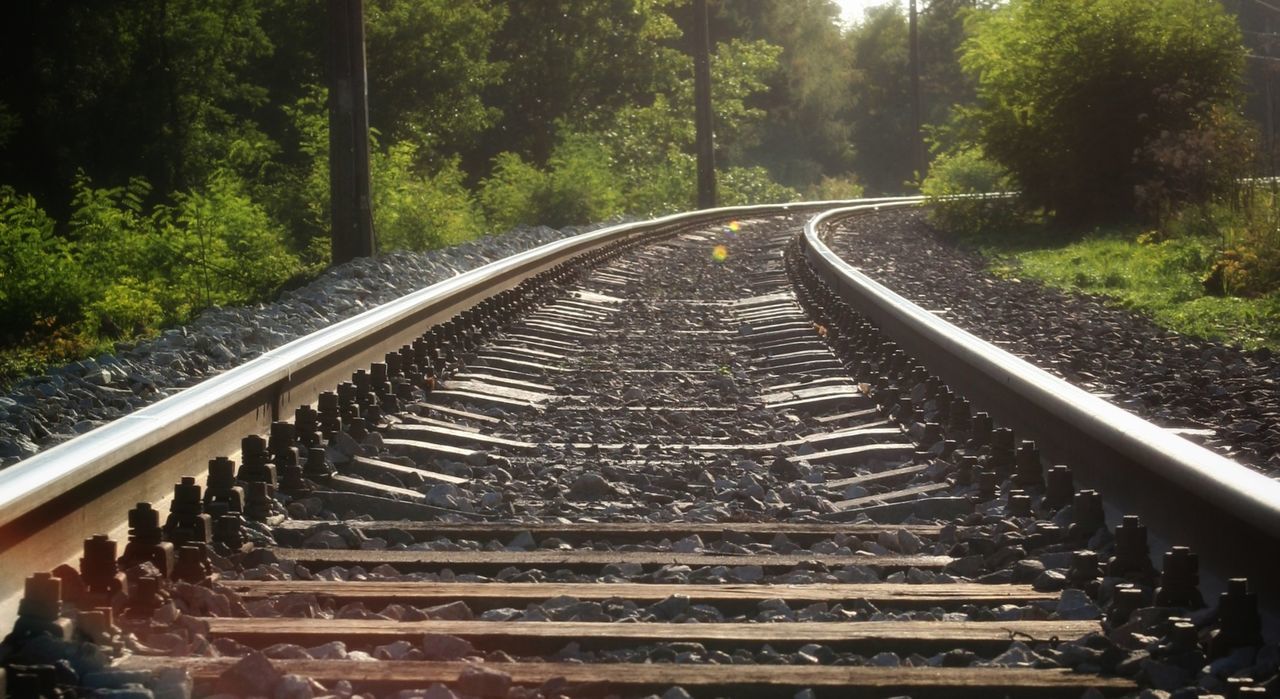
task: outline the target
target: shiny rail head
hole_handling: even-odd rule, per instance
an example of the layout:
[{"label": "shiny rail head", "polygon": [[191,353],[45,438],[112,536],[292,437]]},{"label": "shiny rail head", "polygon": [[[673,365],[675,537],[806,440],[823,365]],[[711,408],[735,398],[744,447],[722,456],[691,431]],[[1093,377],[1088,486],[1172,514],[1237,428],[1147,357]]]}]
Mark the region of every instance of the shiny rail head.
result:
[{"label": "shiny rail head", "polygon": [[1005,390],[1044,407],[1077,432],[1090,436],[1122,458],[1244,520],[1272,537],[1280,537],[1280,483],[1105,401],[941,319],[865,275],[833,252],[821,238],[837,221],[859,213],[920,205],[922,197],[830,209],[812,217],[804,227],[804,241],[810,261],[837,282],[837,287],[859,297],[863,303],[891,317],[938,347],[967,370],[998,382]]}]

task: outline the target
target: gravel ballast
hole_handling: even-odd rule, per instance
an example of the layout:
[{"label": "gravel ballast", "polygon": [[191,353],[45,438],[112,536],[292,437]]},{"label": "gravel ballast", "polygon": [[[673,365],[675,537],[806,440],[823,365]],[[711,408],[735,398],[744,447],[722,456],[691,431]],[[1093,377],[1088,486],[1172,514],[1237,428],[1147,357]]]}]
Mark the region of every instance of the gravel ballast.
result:
[{"label": "gravel ballast", "polygon": [[901,295],[970,332],[1128,410],[1165,427],[1177,429],[1186,437],[1275,478],[1280,474],[1280,363],[1266,350],[1250,352],[1218,342],[1176,334],[1135,313],[1108,305],[1103,298],[1054,290],[1033,281],[997,278],[987,270],[987,260],[946,240],[928,224],[922,211],[897,211],[846,220],[830,236],[832,249],[859,269]]},{"label": "gravel ballast", "polygon": [[0,396],[0,468],[6,468],[45,449],[89,431],[305,335],[426,286],[539,245],[591,230],[596,227],[569,227],[559,230],[541,226],[517,228],[504,234],[483,237],[456,246],[422,252],[397,252],[373,259],[363,258],[330,269],[308,285],[285,293],[272,302],[240,307],[217,307],[206,310],[189,325],[171,329],[117,352],[50,369],[47,374],[18,381]]}]

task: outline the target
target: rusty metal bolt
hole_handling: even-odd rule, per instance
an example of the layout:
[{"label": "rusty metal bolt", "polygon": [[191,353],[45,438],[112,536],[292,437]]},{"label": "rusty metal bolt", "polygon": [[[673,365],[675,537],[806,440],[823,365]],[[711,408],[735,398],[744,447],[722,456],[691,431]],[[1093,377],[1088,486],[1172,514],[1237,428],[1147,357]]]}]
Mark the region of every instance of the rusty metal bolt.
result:
[{"label": "rusty metal bolt", "polygon": [[970,449],[978,449],[989,444],[991,437],[993,427],[993,423],[989,414],[985,412],[978,412],[972,416],[970,424],[970,439],[968,445]]},{"label": "rusty metal bolt", "polygon": [[245,517],[257,521],[265,521],[270,515],[272,501],[268,483],[258,481],[247,483],[246,496]]},{"label": "rusty metal bolt", "polygon": [[1257,594],[1249,589],[1248,581],[1244,578],[1228,579],[1228,589],[1220,595],[1218,607],[1218,627],[1213,633],[1209,641],[1208,654],[1211,658],[1223,657],[1236,648],[1262,645],[1261,620],[1258,610]]},{"label": "rusty metal bolt", "polygon": [[949,430],[961,432],[968,432],[970,428],[971,416],[971,409],[969,401],[963,397],[956,397],[952,399],[947,415],[946,423]]},{"label": "rusty metal bolt", "polygon": [[1038,485],[1043,483],[1040,452],[1034,441],[1024,439],[1019,445],[1015,455],[1015,471],[1014,478],[1015,482],[1021,485]]},{"label": "rusty metal bolt", "polygon": [[1027,517],[1032,515],[1032,503],[1031,498],[1022,491],[1018,490],[1011,490],[1009,494],[1007,508],[1009,515],[1017,517]]},{"label": "rusty metal bolt", "polygon": [[1105,516],[1100,495],[1096,490],[1088,489],[1079,491],[1073,496],[1072,513],[1073,520],[1069,530],[1069,537],[1075,541],[1087,541],[1100,529],[1105,526]]},{"label": "rusty metal bolt", "polygon": [[179,483],[174,485],[174,493],[169,516],[164,527],[165,537],[178,547],[191,543],[206,545],[212,541],[212,518],[204,513],[200,487],[192,477],[183,477]]},{"label": "rusty metal bolt", "polygon": [[318,414],[320,430],[326,439],[332,437],[340,428],[340,402],[337,393],[326,391],[318,394]]},{"label": "rusty metal bolt", "polygon": [[244,501],[244,489],[235,484],[235,463],[226,457],[217,457],[209,461],[209,470],[204,497],[206,511],[212,503],[224,503],[226,511],[239,513],[243,511]]},{"label": "rusty metal bolt", "polygon": [[267,451],[266,442],[260,435],[249,435],[241,440],[241,452],[242,462],[238,476],[238,480],[248,483],[259,482],[267,484],[269,488],[269,493],[273,493],[278,483],[276,469],[274,465],[269,462],[270,455]]},{"label": "rusty metal bolt", "polygon": [[1150,559],[1146,528],[1135,515],[1126,515],[1114,530],[1115,542],[1114,554],[1107,566],[1107,575],[1115,577],[1122,577],[1148,585],[1154,580],[1155,572]]},{"label": "rusty metal bolt", "polygon": [[334,472],[333,466],[327,461],[326,450],[322,447],[312,447],[308,452],[308,457],[305,463],[304,472],[307,477],[313,480],[323,481],[331,478]]},{"label": "rusty metal bolt", "polygon": [[1129,583],[1122,583],[1114,589],[1111,601],[1107,611],[1107,622],[1113,626],[1117,626],[1126,623],[1134,612],[1143,606],[1143,593],[1141,589]]},{"label": "rusty metal bolt", "polygon": [[1047,510],[1058,510],[1071,502],[1074,490],[1073,476],[1070,467],[1063,465],[1055,465],[1046,472],[1046,487],[1042,505]]},{"label": "rusty metal bolt", "polygon": [[1198,569],[1198,556],[1185,546],[1174,546],[1164,554],[1159,586],[1156,591],[1155,598],[1157,606],[1196,609],[1203,608],[1205,603],[1198,587],[1199,582]]},{"label": "rusty metal bolt", "polygon": [[83,541],[83,554],[79,561],[79,571],[86,590],[89,594],[108,598],[123,588],[122,580],[117,565],[117,543],[106,535],[96,535]]},{"label": "rusty metal bolt", "polygon": [[372,390],[372,378],[368,371],[364,369],[359,369],[352,373],[352,379],[351,383],[354,384],[357,396],[360,396]]},{"label": "rusty metal bolt", "polygon": [[990,445],[990,452],[987,459],[987,467],[999,473],[1003,476],[1009,476],[1013,470],[1015,455],[1014,447],[1015,443],[1013,431],[1009,428],[998,428],[992,431]]},{"label": "rusty metal bolt", "polygon": [[364,419],[359,417],[354,417],[346,422],[346,431],[349,436],[358,443],[363,441],[368,434]]},{"label": "rusty metal bolt", "polygon": [[1089,550],[1079,550],[1072,553],[1072,560],[1066,577],[1068,582],[1072,587],[1083,590],[1095,599],[1098,593],[1100,572],[1098,557],[1096,552]]},{"label": "rusty metal bolt", "polygon": [[162,588],[160,578],[148,575],[138,578],[125,605],[124,615],[133,618],[150,618],[156,610],[166,602],[166,596]]},{"label": "rusty metal bolt", "polygon": [[984,501],[996,498],[1001,480],[999,474],[987,469],[982,469],[977,472],[978,493],[980,499]]},{"label": "rusty metal bolt", "polygon": [[358,390],[353,382],[340,382],[337,387],[337,393],[340,410],[344,406],[350,405],[356,402]]},{"label": "rusty metal bolt", "polygon": [[119,561],[121,567],[128,567],[151,561],[165,577],[170,575],[174,564],[174,551],[172,543],[163,541],[163,531],[160,526],[159,512],[153,509],[150,503],[140,502],[128,514],[128,539],[124,552]]},{"label": "rusty metal bolt", "polygon": [[177,549],[178,557],[173,576],[174,579],[192,583],[198,583],[208,579],[213,570],[209,559],[207,546],[203,544],[182,545]]},{"label": "rusty metal bolt", "polygon": [[974,479],[974,473],[977,466],[977,457],[975,456],[966,454],[959,457],[957,468],[954,474],[954,482],[958,485],[969,485],[973,483]]},{"label": "rusty metal bolt", "polygon": [[19,604],[18,614],[38,620],[51,621],[60,617],[62,600],[62,580],[48,572],[38,572],[27,578],[24,585],[24,595]]},{"label": "rusty metal bolt", "polygon": [[218,513],[214,518],[214,542],[230,551],[236,551],[242,549],[245,543],[243,535],[244,519],[241,513]]}]

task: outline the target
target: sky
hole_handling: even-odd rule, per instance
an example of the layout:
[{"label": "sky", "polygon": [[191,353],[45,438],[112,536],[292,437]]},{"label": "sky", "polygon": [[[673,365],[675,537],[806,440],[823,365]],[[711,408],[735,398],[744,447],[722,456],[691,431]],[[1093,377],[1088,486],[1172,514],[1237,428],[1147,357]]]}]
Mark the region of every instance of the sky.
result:
[{"label": "sky", "polygon": [[887,3],[890,0],[835,0],[837,5],[841,7],[841,19],[846,23],[860,21],[866,8]]}]

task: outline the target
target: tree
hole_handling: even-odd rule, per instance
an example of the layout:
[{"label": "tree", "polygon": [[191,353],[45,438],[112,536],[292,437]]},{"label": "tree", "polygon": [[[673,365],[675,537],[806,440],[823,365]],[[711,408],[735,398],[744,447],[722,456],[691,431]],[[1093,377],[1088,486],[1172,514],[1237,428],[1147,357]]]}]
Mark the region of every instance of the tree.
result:
[{"label": "tree", "polygon": [[[1012,0],[1004,7],[984,16],[965,45],[962,64],[978,81],[979,106],[975,114],[984,151],[1016,175],[1030,204],[1045,207],[1067,222],[1093,222],[1127,216],[1134,210],[1137,189],[1160,169],[1156,140],[1171,134],[1193,134],[1223,120],[1211,116],[1238,112],[1243,61],[1240,30],[1218,3],[1201,0]],[[1230,166],[1222,158],[1197,163],[1205,167]]]}]

